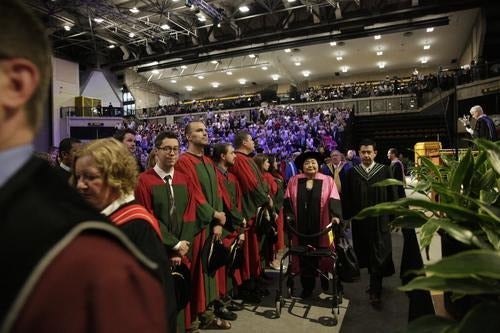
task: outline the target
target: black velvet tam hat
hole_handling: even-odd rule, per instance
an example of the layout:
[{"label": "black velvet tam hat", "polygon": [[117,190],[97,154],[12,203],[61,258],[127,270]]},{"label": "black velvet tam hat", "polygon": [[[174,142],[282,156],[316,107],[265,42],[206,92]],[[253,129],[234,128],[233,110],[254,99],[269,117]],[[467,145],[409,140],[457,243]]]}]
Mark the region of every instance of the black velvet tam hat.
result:
[{"label": "black velvet tam hat", "polygon": [[311,159],[315,159],[318,163],[319,167],[323,162],[323,157],[319,152],[307,151],[296,157],[294,162],[296,166],[298,169],[303,170],[303,165],[306,160]]}]

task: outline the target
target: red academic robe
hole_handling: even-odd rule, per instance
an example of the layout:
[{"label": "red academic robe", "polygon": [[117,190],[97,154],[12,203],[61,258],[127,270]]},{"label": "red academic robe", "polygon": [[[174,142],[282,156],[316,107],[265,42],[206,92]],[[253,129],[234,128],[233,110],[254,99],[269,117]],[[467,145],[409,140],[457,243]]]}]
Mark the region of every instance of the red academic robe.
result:
[{"label": "red academic robe", "polygon": [[237,177],[242,193],[242,207],[243,215],[246,219],[249,227],[245,234],[246,240],[243,247],[244,255],[243,265],[241,271],[243,280],[247,280],[252,277],[256,277],[261,274],[260,249],[259,239],[253,226],[253,224],[258,207],[263,206],[268,200],[268,194],[263,181],[262,174],[252,158],[240,152],[236,152],[237,157],[234,166],[229,169]]},{"label": "red academic robe", "polygon": [[[219,188],[227,218],[226,224],[224,227],[228,232],[223,239],[223,243],[226,248],[230,248],[234,241],[238,238],[239,234],[245,232],[241,225],[244,218],[241,211],[241,190],[238,182],[235,176],[229,172],[223,173],[221,169],[217,168],[217,178]],[[227,272],[226,267],[222,267],[218,275],[218,281],[219,295],[224,296],[226,295],[231,281],[227,281]],[[240,268],[234,270],[232,277],[233,281],[237,286],[242,284]]]},{"label": "red academic robe", "polygon": [[[168,196],[166,190],[169,190],[165,182],[152,168],[139,175],[138,183],[135,192],[136,200],[140,203],[159,220],[161,232],[165,246],[170,249],[177,244],[180,240],[185,240],[193,244],[196,233],[199,228],[196,224],[196,204],[192,195],[193,191],[191,185],[184,173],[176,170],[172,180],[172,187],[174,194],[178,226],[173,226],[169,218],[169,213]],[[184,309],[184,318],[185,326],[189,328],[192,321],[192,317],[189,303]],[[187,255],[182,258],[182,262],[191,270],[192,254],[192,249]],[[198,285],[200,282],[194,279],[192,281],[193,285]]]},{"label": "red academic robe", "polygon": [[200,314],[206,311],[207,305],[217,298],[217,288],[215,276],[209,276],[205,270],[202,260],[202,251],[205,242],[212,231],[213,221],[213,216],[216,211],[222,211],[222,201],[219,193],[216,175],[215,167],[213,163],[208,157],[204,156],[198,157],[188,152],[181,155],[174,168],[176,172],[179,171],[185,173],[192,186],[192,195],[195,201],[196,221],[195,226],[200,230],[192,230],[196,232],[191,245],[191,268],[193,292],[192,294],[191,309],[192,315]]}]

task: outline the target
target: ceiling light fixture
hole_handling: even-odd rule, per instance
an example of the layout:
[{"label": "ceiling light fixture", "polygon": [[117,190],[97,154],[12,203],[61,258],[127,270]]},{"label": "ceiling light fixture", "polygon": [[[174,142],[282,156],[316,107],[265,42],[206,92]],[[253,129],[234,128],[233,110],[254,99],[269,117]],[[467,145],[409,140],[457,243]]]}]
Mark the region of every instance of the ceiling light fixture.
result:
[{"label": "ceiling light fixture", "polygon": [[155,69],[151,71],[153,72],[151,73],[155,74],[159,74],[159,70]]},{"label": "ceiling light fixture", "polygon": [[428,57],[422,57],[420,60],[421,63],[424,64],[428,62]]},{"label": "ceiling light fixture", "polygon": [[262,66],[261,69],[265,71],[269,69],[268,68],[267,66]]},{"label": "ceiling light fixture", "polygon": [[94,18],[94,21],[97,23],[102,23],[104,20],[101,18],[96,18],[98,17]]},{"label": "ceiling light fixture", "polygon": [[383,51],[378,51],[376,52],[377,56],[379,56],[383,55]]},{"label": "ceiling light fixture", "polygon": [[308,70],[304,71],[303,70],[302,75],[305,77],[309,77],[310,75],[310,71],[306,71]]},{"label": "ceiling light fixture", "polygon": [[271,75],[271,78],[275,81],[277,81],[278,80],[280,76],[278,74],[275,74]]},{"label": "ceiling light fixture", "polygon": [[204,22],[206,21],[206,17],[204,15],[200,14],[198,15],[197,16],[197,17],[200,22]]},{"label": "ceiling light fixture", "polygon": [[341,69],[341,71],[345,73],[346,72],[348,71],[349,67],[347,66],[342,66]]},{"label": "ceiling light fixture", "polygon": [[294,63],[296,67],[297,66],[301,66],[301,62],[298,62],[298,61]]},{"label": "ceiling light fixture", "polygon": [[386,63],[384,62],[379,62],[378,65],[379,68],[382,69],[385,67]]},{"label": "ceiling light fixture", "polygon": [[108,48],[112,49],[116,47],[115,46],[114,44],[110,44],[109,46],[108,44]]},{"label": "ceiling light fixture", "polygon": [[170,26],[168,24],[164,24],[160,26],[161,29],[166,30],[170,29]]},{"label": "ceiling light fixture", "polygon": [[231,71],[227,71],[226,74],[226,75],[231,76],[233,73]]},{"label": "ceiling light fixture", "polygon": [[381,39],[381,35],[375,35],[374,38],[376,40],[380,40]]},{"label": "ceiling light fixture", "polygon": [[246,83],[246,79],[239,79],[238,82],[242,85],[244,85]]},{"label": "ceiling light fixture", "polygon": [[333,41],[331,41],[330,44],[330,46],[336,46],[337,44],[337,42]]},{"label": "ceiling light fixture", "polygon": [[296,1],[297,0],[287,0],[288,3],[292,3]]},{"label": "ceiling light fixture", "polygon": [[135,37],[135,33],[131,32],[127,35],[131,38]]},{"label": "ceiling light fixture", "polygon": [[64,24],[64,28],[66,31],[70,31],[71,30],[71,26],[66,24],[65,26]]},{"label": "ceiling light fixture", "polygon": [[204,78],[204,76],[202,75],[198,75],[197,78],[201,80],[205,79]]},{"label": "ceiling light fixture", "polygon": [[185,69],[188,67],[185,65],[181,65],[181,69]]},{"label": "ceiling light fixture", "polygon": [[434,30],[434,28],[432,27],[430,27],[425,30],[428,32],[433,32]]},{"label": "ceiling light fixture", "polygon": [[254,58],[257,56],[254,54],[249,54],[248,57],[253,59]]},{"label": "ceiling light fixture", "polygon": [[339,61],[343,60],[343,57],[342,56],[338,56],[335,58]]},{"label": "ceiling light fixture", "polygon": [[211,83],[212,87],[216,88],[219,87],[220,84],[217,82],[213,82]]},{"label": "ceiling light fixture", "polygon": [[193,89],[193,87],[191,86],[187,86],[185,87],[187,91],[192,91]]},{"label": "ceiling light fixture", "polygon": [[290,48],[288,48],[284,50],[284,52],[289,53],[292,51]]},{"label": "ceiling light fixture", "polygon": [[423,49],[426,50],[430,49],[431,46],[428,44],[426,45],[424,45]]},{"label": "ceiling light fixture", "polygon": [[239,7],[239,11],[243,13],[245,13],[249,12],[250,9],[249,8],[247,5],[242,5]]},{"label": "ceiling light fixture", "polygon": [[211,63],[214,64],[218,64],[218,61],[216,60],[212,60]]},{"label": "ceiling light fixture", "polygon": [[177,80],[173,79],[171,79],[170,82],[173,83],[177,83]]},{"label": "ceiling light fixture", "polygon": [[132,12],[134,14],[135,14],[139,13],[139,9],[135,6],[133,8],[129,9],[131,13]]}]

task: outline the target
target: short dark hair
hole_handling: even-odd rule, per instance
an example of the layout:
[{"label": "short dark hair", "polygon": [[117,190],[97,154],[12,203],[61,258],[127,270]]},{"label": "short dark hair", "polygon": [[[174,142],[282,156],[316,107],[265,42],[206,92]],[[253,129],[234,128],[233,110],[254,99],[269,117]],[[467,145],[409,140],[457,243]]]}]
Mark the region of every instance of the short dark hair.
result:
[{"label": "short dark hair", "polygon": [[377,149],[375,141],[371,140],[373,139],[365,138],[360,142],[359,147],[364,146],[373,146],[374,151],[378,150]]},{"label": "short dark hair", "polygon": [[243,131],[239,131],[235,136],[234,141],[234,146],[236,149],[241,147],[242,146],[244,141],[249,137],[247,136],[251,136],[249,132],[245,130],[241,130]]},{"label": "short dark hair", "polygon": [[390,154],[394,154],[394,155],[398,156],[398,150],[395,148],[390,148],[389,151]]},{"label": "short dark hair", "polygon": [[131,134],[135,136],[137,134],[135,130],[128,128],[124,129],[118,130],[114,133],[113,138],[121,142],[123,142],[124,139],[126,134]]},{"label": "short dark hair", "polygon": [[212,159],[215,163],[219,163],[221,160],[221,156],[222,154],[226,154],[228,150],[228,147],[232,145],[228,143],[218,143],[213,146],[213,152]]},{"label": "short dark hair", "polygon": [[71,150],[74,143],[80,143],[82,142],[78,139],[74,138],[65,138],[60,141],[59,145],[58,154],[60,158],[63,152],[64,153],[69,153]]},{"label": "short dark hair", "polygon": [[194,123],[203,123],[204,125],[204,122],[200,120],[194,120],[192,121],[191,121],[187,124],[185,128],[184,133],[186,135],[191,133],[191,124]]},{"label": "short dark hair", "polygon": [[161,147],[161,145],[164,139],[168,138],[171,139],[176,139],[178,142],[179,140],[178,136],[174,133],[169,131],[165,132],[162,132],[158,134],[154,142],[154,146],[157,148]]}]

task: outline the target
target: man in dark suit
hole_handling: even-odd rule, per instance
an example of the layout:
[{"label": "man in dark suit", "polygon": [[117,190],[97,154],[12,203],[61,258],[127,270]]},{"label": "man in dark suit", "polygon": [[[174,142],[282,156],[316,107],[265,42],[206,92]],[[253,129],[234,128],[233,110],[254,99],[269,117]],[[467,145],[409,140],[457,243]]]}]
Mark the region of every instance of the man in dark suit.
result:
[{"label": "man in dark suit", "polygon": [[65,138],[59,143],[58,160],[59,164],[57,169],[63,178],[68,182],[71,175],[71,171],[73,166],[74,152],[78,149],[81,144],[80,140],[73,138]]},{"label": "man in dark suit", "polygon": [[481,138],[493,141],[497,140],[496,128],[494,123],[492,119],[485,114],[481,106],[478,105],[471,107],[470,112],[471,115],[476,121],[475,125],[473,130],[470,125],[471,124],[465,123],[466,130],[470,133],[473,138]]}]

